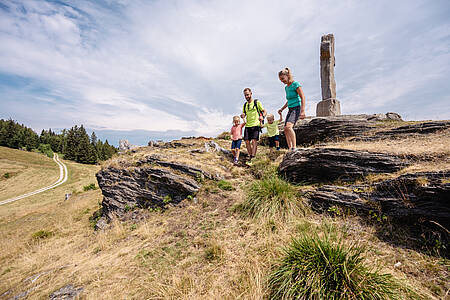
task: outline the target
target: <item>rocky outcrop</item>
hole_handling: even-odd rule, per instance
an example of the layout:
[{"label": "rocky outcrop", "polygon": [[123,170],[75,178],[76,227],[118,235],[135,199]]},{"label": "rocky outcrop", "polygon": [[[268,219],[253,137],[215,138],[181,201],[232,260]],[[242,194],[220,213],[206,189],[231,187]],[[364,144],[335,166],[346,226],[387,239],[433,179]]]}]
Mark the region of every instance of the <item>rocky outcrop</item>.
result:
[{"label": "rocky outcrop", "polygon": [[98,184],[102,191],[103,197],[101,212],[101,218],[97,221],[96,228],[103,228],[115,217],[122,219],[136,208],[163,208],[169,204],[176,205],[189,196],[193,196],[199,189],[202,176],[213,178],[212,176],[201,170],[193,167],[176,163],[166,162],[155,157],[150,156],[144,161],[137,162],[138,167],[122,168],[117,168],[111,167],[103,169],[96,174]]},{"label": "rocky outcrop", "polygon": [[119,143],[119,151],[126,151],[132,149],[134,146],[130,144],[128,140],[120,140]]},{"label": "rocky outcrop", "polygon": [[438,172],[425,172],[403,175],[391,180],[386,180],[378,183],[363,185],[337,186],[324,186],[311,193],[309,197],[312,208],[317,211],[322,212],[330,211],[331,207],[341,207],[348,208],[360,214],[385,218],[388,217],[391,222],[402,225],[407,225],[418,236],[422,235],[427,229],[439,234],[439,239],[448,245],[450,229],[450,170]]},{"label": "rocky outcrop", "polygon": [[368,136],[362,136],[353,138],[352,141],[370,141],[391,138],[396,138],[409,137],[414,135],[429,134],[448,129],[450,128],[450,121],[434,121],[430,122],[426,122],[415,124],[407,125],[383,131],[376,132],[375,134]]},{"label": "rocky outcrop", "polygon": [[298,183],[305,182],[328,182],[338,180],[351,181],[372,173],[389,173],[397,171],[407,165],[407,162],[395,156],[382,153],[376,153],[343,149],[325,148],[315,148],[311,149],[298,149],[288,152],[284,157],[279,167],[279,172],[289,181]]},{"label": "rocky outcrop", "polygon": [[[320,118],[308,118],[304,120],[299,120],[293,129],[296,133],[297,145],[302,146],[309,146],[321,142],[336,141],[344,138],[353,137],[364,139],[372,132],[376,132],[377,128],[376,121],[402,121],[400,114],[389,112],[385,114],[375,114],[343,115],[334,117]],[[283,149],[287,147],[286,141],[284,135],[282,126],[280,126],[280,145]],[[266,137],[262,137],[260,143],[263,145],[268,145],[268,141]]]},{"label": "rocky outcrop", "polygon": [[[294,127],[296,135],[297,146],[307,146],[326,141],[334,141],[348,137],[360,136],[376,127],[373,122],[368,122],[366,118],[357,118],[353,119],[347,118],[315,118],[309,121],[305,121],[301,122]],[[287,148],[286,140],[282,131],[280,131],[280,146],[283,148]],[[261,140],[262,145],[268,144],[266,140]]]},{"label": "rocky outcrop", "polygon": [[213,175],[199,168],[178,163],[174,162],[170,162],[165,160],[159,155],[149,155],[135,163],[136,166],[141,166],[145,164],[155,164],[160,166],[167,167],[179,171],[192,177],[198,179],[203,179],[205,178],[213,180],[219,180],[216,175]]}]

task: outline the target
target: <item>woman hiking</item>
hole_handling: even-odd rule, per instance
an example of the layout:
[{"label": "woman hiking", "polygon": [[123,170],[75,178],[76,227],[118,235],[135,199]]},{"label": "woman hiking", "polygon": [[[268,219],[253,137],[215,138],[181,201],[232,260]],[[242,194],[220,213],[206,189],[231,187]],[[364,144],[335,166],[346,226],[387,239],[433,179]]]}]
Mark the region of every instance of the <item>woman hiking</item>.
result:
[{"label": "woman hiking", "polygon": [[286,85],[285,88],[287,102],[283,106],[279,111],[277,112],[281,114],[284,109],[288,106],[288,113],[285,121],[284,132],[289,150],[294,150],[296,147],[296,135],[293,127],[299,118],[304,120],[305,116],[305,102],[306,100],[300,84],[298,81],[294,81],[292,73],[290,69],[287,67],[278,72],[279,80]]}]

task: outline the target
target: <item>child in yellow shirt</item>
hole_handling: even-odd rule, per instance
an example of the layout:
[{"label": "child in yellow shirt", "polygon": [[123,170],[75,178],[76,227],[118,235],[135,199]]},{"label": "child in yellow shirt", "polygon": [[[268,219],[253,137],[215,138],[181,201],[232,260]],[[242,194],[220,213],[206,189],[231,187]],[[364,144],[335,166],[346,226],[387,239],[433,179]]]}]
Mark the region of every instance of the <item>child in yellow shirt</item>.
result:
[{"label": "child in yellow shirt", "polygon": [[272,114],[268,114],[267,117],[267,121],[268,122],[263,125],[260,126],[264,128],[267,128],[268,137],[269,141],[269,147],[271,148],[276,147],[277,150],[280,150],[279,141],[279,131],[278,126],[283,120],[282,115],[283,114],[279,113],[280,119],[278,120],[274,120],[274,115]]}]

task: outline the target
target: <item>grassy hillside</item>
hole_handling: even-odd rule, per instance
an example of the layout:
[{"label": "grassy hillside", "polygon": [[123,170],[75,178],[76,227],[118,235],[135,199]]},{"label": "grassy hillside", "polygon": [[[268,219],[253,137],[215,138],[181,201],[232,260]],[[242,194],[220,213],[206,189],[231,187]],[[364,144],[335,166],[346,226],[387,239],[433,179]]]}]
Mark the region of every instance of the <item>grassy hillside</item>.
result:
[{"label": "grassy hillside", "polygon": [[44,155],[37,153],[18,150],[4,147],[0,147],[0,201],[24,194],[52,184],[59,178],[59,168],[53,160]]},{"label": "grassy hillside", "polygon": [[[262,299],[269,297],[269,276],[292,239],[304,235],[340,237],[346,246],[357,245],[366,247],[364,263],[369,267],[379,268],[382,273],[392,274],[399,287],[398,294],[400,298],[440,299],[449,294],[449,260],[409,249],[397,247],[387,241],[378,238],[374,224],[355,216],[338,213],[333,217],[314,213],[305,208],[303,196],[312,186],[293,186],[275,179],[270,184],[257,180],[276,167],[282,156],[269,153],[267,148],[261,146],[257,162],[250,168],[237,167],[220,155],[212,153],[186,155],[186,148],[157,150],[176,161],[195,165],[205,165],[210,172],[217,172],[226,175],[225,182],[206,181],[195,199],[182,201],[182,205],[169,208],[166,212],[150,211],[147,220],[139,222],[114,222],[111,229],[94,233],[89,218],[98,207],[102,198],[100,190],[83,191],[83,186],[96,181],[94,175],[98,167],[67,162],[70,175],[69,182],[53,190],[0,208],[0,295],[8,291],[8,298],[28,290],[30,299],[44,298],[57,289],[68,284],[84,288],[83,295],[88,299]],[[450,133],[446,132],[389,144],[378,142],[330,143],[325,146],[384,151],[414,156],[415,162],[408,170],[449,169],[448,148],[444,146],[450,144]],[[279,196],[299,204],[294,213],[268,215],[257,217],[241,214],[242,204],[249,195],[256,197],[276,188]],[[130,161],[156,150],[145,148],[139,152],[115,158],[105,164],[119,166],[123,160]],[[63,193],[72,191],[79,192],[68,201],[63,202]],[[224,148],[229,146],[227,141],[218,141]],[[389,233],[389,223],[384,229]],[[378,180],[374,176],[368,180]]]}]

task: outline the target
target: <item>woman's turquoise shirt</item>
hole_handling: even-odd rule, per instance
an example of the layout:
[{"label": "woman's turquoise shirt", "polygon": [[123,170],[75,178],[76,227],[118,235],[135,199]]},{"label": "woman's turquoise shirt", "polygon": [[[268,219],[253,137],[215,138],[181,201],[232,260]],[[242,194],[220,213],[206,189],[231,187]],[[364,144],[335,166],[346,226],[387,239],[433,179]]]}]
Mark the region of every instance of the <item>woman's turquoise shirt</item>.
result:
[{"label": "woman's turquoise shirt", "polygon": [[297,88],[302,86],[296,81],[294,81],[291,85],[287,85],[285,86],[286,98],[288,102],[288,106],[289,108],[296,107],[301,105],[301,100],[300,96],[297,92]]}]

